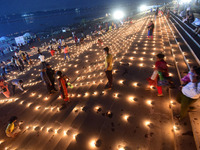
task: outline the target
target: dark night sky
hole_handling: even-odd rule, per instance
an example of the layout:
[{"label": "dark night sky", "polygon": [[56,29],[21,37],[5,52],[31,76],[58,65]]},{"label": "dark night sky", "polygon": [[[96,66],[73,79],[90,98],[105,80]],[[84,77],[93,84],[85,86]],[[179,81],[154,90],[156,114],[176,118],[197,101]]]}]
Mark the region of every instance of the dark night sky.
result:
[{"label": "dark night sky", "polygon": [[31,12],[41,10],[50,10],[64,8],[86,7],[91,7],[97,5],[102,5],[111,6],[130,3],[138,3],[144,4],[145,0],[140,1],[138,2],[138,0],[0,0],[0,15],[10,14],[15,13],[20,13]]}]

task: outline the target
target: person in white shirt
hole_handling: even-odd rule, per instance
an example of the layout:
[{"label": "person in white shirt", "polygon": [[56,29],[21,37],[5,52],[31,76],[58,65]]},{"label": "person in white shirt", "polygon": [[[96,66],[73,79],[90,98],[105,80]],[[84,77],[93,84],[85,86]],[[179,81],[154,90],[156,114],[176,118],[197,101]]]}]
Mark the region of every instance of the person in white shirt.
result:
[{"label": "person in white shirt", "polygon": [[200,67],[199,67],[195,69],[195,73],[193,77],[192,76],[192,81],[187,84],[183,87],[181,91],[178,95],[176,99],[181,105],[181,109],[180,116],[176,116],[180,119],[183,119],[187,114],[187,112],[189,108],[190,105],[195,102],[200,98]]},{"label": "person in white shirt", "polygon": [[23,84],[23,80],[19,79],[15,79],[11,81],[12,86],[13,90],[13,96],[15,93],[15,86],[16,86],[22,91],[24,91]]},{"label": "person in white shirt", "polygon": [[44,67],[46,67],[45,56],[41,53],[39,53],[39,57],[38,57],[40,60],[42,64],[42,67],[46,68]]}]

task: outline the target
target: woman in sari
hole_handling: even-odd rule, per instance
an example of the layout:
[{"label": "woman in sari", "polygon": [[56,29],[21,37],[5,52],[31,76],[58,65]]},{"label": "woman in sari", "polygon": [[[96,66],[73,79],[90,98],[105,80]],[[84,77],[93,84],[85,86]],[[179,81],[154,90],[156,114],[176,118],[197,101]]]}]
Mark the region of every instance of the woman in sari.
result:
[{"label": "woman in sari", "polygon": [[10,96],[10,92],[8,88],[8,83],[6,82],[2,79],[0,79],[0,93],[3,93],[6,98],[9,98]]},{"label": "woman in sari", "polygon": [[67,76],[63,75],[61,71],[57,71],[58,78],[59,84],[59,89],[61,93],[61,97],[65,100],[63,101],[68,101],[69,103],[69,100],[67,88],[68,85],[67,84],[69,80],[69,78]]}]

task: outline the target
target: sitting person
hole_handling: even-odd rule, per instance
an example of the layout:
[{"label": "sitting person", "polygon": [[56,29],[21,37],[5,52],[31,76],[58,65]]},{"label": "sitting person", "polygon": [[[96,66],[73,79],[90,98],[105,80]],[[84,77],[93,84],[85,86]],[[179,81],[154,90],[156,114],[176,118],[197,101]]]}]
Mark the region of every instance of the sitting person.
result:
[{"label": "sitting person", "polygon": [[185,17],[184,16],[182,22],[185,23],[187,23],[187,18]]},{"label": "sitting person", "polygon": [[7,127],[5,132],[6,132],[7,137],[12,137],[13,138],[18,134],[19,134],[21,130],[20,127],[20,126],[23,122],[22,121],[17,124],[19,125],[15,125],[16,120],[17,122],[17,117],[16,116],[12,116],[9,121],[9,123]]},{"label": "sitting person", "polygon": [[193,13],[191,13],[188,18],[188,23],[190,23],[194,22],[194,17]]},{"label": "sitting person", "polygon": [[186,115],[190,105],[195,102],[200,98],[200,67],[198,68],[196,68],[194,72],[194,76],[192,77],[192,81],[187,84],[188,85],[183,86],[182,90],[181,91],[177,96],[176,101],[177,99],[177,102],[181,104],[181,110],[180,115],[177,116],[178,119],[183,119]]}]

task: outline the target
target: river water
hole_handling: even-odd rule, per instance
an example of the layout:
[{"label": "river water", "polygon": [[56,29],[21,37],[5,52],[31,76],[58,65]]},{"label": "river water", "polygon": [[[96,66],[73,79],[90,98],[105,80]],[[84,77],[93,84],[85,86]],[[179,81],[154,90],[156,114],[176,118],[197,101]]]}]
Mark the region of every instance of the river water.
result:
[{"label": "river water", "polygon": [[141,3],[142,2],[134,1],[127,0],[122,2],[124,3],[120,5],[111,5],[103,4],[90,7],[78,7],[63,9],[58,9],[46,11],[35,11],[27,13],[13,13],[10,15],[0,15],[0,37],[3,36],[10,36],[15,37],[21,35],[26,32],[39,33],[37,32],[54,31],[56,27],[57,28],[67,27],[71,24],[83,22],[81,21],[86,20],[90,20],[96,18],[105,16],[106,13],[112,13],[115,9],[120,9],[126,12],[126,14],[130,14],[132,12],[136,12],[137,8]]}]

